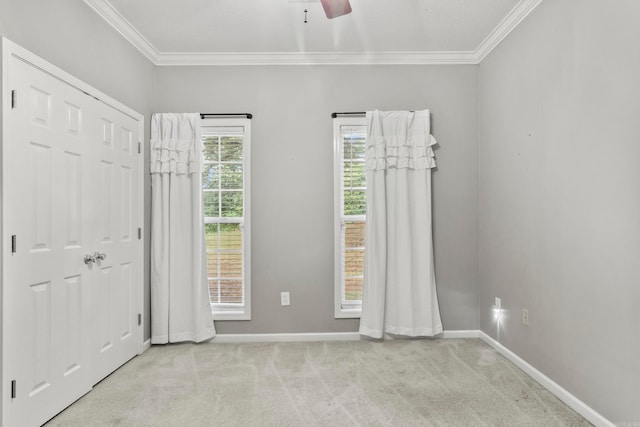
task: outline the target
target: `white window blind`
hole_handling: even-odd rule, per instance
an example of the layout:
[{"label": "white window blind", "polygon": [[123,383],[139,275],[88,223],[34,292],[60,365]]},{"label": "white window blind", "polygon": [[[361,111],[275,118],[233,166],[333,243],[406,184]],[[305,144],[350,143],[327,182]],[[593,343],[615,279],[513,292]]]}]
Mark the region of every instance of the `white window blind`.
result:
[{"label": "white window blind", "polygon": [[204,158],[203,179],[203,197],[208,279],[210,299],[215,319],[250,319],[250,272],[249,171],[250,141],[250,121],[246,119],[219,119],[215,118],[202,120],[202,137]]},{"label": "white window blind", "polygon": [[365,150],[366,136],[365,117],[339,117],[334,119],[335,199],[335,317],[359,317],[361,309],[364,266],[364,253],[366,209]]}]

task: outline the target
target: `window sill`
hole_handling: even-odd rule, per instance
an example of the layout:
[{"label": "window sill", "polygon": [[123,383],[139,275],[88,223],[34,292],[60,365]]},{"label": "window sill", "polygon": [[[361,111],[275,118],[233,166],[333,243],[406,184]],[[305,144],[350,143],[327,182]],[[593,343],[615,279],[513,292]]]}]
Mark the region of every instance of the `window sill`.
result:
[{"label": "window sill", "polygon": [[360,318],[361,316],[361,308],[352,308],[348,309],[338,308],[335,312],[335,317],[336,319],[345,318]]},{"label": "window sill", "polygon": [[241,310],[236,311],[228,310],[223,311],[217,310],[212,310],[212,312],[214,321],[240,320],[251,320],[251,314]]}]

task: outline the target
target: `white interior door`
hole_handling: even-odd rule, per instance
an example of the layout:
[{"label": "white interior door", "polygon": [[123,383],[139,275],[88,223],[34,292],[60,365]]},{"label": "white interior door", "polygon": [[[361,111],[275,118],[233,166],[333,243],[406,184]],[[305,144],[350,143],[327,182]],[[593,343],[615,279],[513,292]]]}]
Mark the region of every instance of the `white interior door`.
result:
[{"label": "white interior door", "polygon": [[11,367],[9,380],[13,381],[15,394],[10,403],[11,425],[39,425],[91,389],[90,355],[84,341],[90,332],[88,328],[91,323],[90,300],[91,271],[83,261],[84,255],[92,250],[89,246],[90,232],[83,221],[93,193],[88,181],[90,171],[86,162],[90,148],[89,136],[93,131],[85,119],[90,112],[93,99],[75,90],[70,91],[64,83],[13,57],[10,67],[10,80],[21,101],[5,120],[9,137],[4,141],[5,177],[4,187],[11,205],[4,206],[6,232],[14,237],[15,247],[5,251],[4,311],[6,358],[4,363]]},{"label": "white interior door", "polygon": [[5,87],[16,94],[14,104],[3,108],[2,185],[3,189],[2,338],[2,423],[12,426],[34,426],[41,425],[91,389],[93,385],[138,353],[142,346],[142,329],[138,319],[142,302],[142,242],[138,233],[142,217],[141,156],[137,147],[142,135],[141,116],[103,95],[99,100],[87,94],[91,88],[29,53],[11,45],[20,54],[8,54],[3,40]]},{"label": "white interior door", "polygon": [[138,307],[135,282],[140,266],[136,210],[135,206],[142,196],[138,192],[139,167],[138,156],[138,129],[136,121],[111,107],[99,102],[96,116],[98,132],[95,139],[95,148],[92,152],[92,169],[94,173],[96,208],[92,226],[96,233],[92,247],[106,258],[98,261],[92,286],[97,317],[93,352],[94,358],[94,383],[100,380],[137,354],[140,341],[138,334]]}]

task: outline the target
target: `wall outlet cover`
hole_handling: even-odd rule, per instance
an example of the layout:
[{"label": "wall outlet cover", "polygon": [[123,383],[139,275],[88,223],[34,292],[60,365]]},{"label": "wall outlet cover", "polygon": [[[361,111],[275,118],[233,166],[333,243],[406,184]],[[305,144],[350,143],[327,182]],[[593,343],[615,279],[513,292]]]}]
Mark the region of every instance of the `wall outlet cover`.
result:
[{"label": "wall outlet cover", "polygon": [[290,304],[290,293],[288,292],[281,292],[281,305],[284,306],[289,306]]}]

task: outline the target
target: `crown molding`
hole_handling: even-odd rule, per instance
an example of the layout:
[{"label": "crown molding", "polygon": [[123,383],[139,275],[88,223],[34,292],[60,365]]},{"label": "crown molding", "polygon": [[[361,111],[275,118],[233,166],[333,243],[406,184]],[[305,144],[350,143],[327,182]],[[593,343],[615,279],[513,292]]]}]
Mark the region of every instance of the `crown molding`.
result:
[{"label": "crown molding", "polygon": [[161,54],[155,65],[161,66],[206,65],[414,65],[473,64],[477,63],[474,52],[338,52],[334,53],[326,52],[257,52],[237,53],[205,52],[199,53],[167,52]]},{"label": "crown molding", "polygon": [[161,52],[112,6],[108,0],[83,0],[89,6],[156,66],[190,66],[207,65],[211,66],[238,65],[477,65],[511,33],[543,0],[521,0],[474,51],[387,52],[219,52]]},{"label": "crown molding", "polygon": [[517,27],[543,0],[521,0],[494,29],[477,48],[474,53],[478,64],[490,53]]},{"label": "crown molding", "polygon": [[119,33],[130,43],[135,47],[156,66],[161,54],[161,53],[123,16],[110,4],[108,0],[83,0],[90,7]]}]

